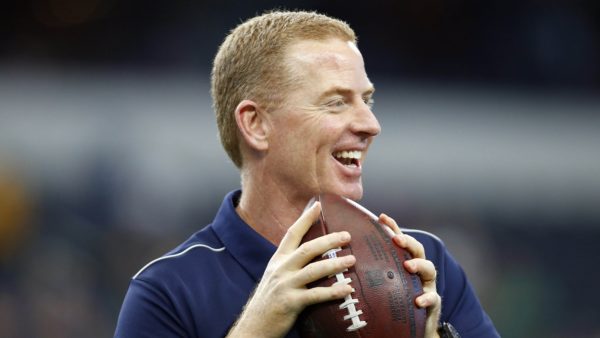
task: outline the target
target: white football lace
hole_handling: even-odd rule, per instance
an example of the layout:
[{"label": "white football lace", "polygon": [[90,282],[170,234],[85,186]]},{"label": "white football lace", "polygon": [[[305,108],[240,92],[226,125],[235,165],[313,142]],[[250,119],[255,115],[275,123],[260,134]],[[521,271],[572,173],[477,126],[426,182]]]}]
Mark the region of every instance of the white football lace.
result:
[{"label": "white football lace", "polygon": [[[345,315],[343,319],[352,321],[351,325],[347,327],[346,331],[354,331],[366,326],[368,322],[360,320],[359,316],[363,314],[362,310],[356,310],[355,304],[359,303],[358,299],[352,298],[351,293],[344,298],[344,302],[339,305],[339,309],[348,309],[348,315]],[[347,278],[344,274],[347,270],[347,269],[336,274],[335,273],[336,281],[333,285],[338,285],[342,284],[347,285],[352,282],[352,278]],[[331,259],[337,257],[337,252],[343,250],[339,248],[332,249],[324,253],[323,256]]]}]

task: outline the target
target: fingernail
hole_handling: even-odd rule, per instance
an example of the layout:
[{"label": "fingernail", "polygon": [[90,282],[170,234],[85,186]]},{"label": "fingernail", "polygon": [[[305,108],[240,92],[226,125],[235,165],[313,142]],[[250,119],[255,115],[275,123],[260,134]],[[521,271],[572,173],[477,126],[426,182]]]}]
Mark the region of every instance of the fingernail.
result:
[{"label": "fingernail", "polygon": [[317,200],[314,196],[307,204],[304,209],[303,212],[305,212],[311,208],[315,203]]}]

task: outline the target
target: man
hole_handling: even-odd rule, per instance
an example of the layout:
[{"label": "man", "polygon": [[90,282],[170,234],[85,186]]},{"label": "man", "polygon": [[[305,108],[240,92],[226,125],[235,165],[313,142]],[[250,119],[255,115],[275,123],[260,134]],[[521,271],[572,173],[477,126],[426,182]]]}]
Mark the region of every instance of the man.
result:
[{"label": "man", "polygon": [[[373,139],[380,131],[380,126],[370,108],[374,88],[367,76],[354,33],[347,24],[323,15],[304,12],[272,12],[249,20],[234,29],[221,46],[215,59],[212,77],[212,92],[221,139],[225,149],[241,172],[242,190],[227,195],[213,222],[170,253],[148,264],[133,277],[120,314],[116,332],[116,337],[297,337],[295,321],[302,310],[310,304],[343,298],[353,291],[347,284],[321,288],[307,288],[306,284],[353,266],[356,260],[352,255],[310,264],[312,259],[331,249],[349,244],[352,240],[347,232],[329,234],[300,245],[301,239],[320,211],[319,202],[302,212],[310,199],[322,192],[336,193],[358,201],[363,193],[361,175],[366,153]],[[379,220],[396,231],[395,243],[409,250],[415,258],[406,262],[405,267],[409,272],[419,274],[425,293],[415,300],[417,306],[427,309],[426,337],[437,337],[440,320],[454,324],[464,337],[497,337],[495,329],[480,305],[462,271],[435,236],[420,232],[411,232],[412,236],[402,234],[394,221],[382,214]]]}]

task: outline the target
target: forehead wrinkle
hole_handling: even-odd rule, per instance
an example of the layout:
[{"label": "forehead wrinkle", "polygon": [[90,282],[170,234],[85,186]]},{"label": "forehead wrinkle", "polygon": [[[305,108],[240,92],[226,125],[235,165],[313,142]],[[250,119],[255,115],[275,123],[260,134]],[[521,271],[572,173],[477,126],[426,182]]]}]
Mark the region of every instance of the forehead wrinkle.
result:
[{"label": "forehead wrinkle", "polygon": [[[306,85],[306,81],[314,81],[318,78],[322,79],[325,73],[348,73],[353,76],[357,61],[364,71],[364,61],[356,45],[350,41],[345,42],[336,39],[325,41],[316,41],[310,40],[300,41],[289,46],[286,51],[285,63],[292,81],[297,87],[301,84]],[[327,88],[320,86],[311,85],[310,89],[322,91],[318,95],[321,100],[326,95],[341,94],[355,94],[363,96],[372,96],[374,91],[373,83],[366,78],[367,82],[362,84],[363,88],[354,88],[338,81],[328,82]],[[340,52],[338,41],[343,43],[349,48],[350,53]],[[330,50],[328,42],[335,44],[334,50]],[[319,83],[323,85],[326,83]]]},{"label": "forehead wrinkle", "polygon": [[330,71],[342,71],[349,66],[349,60],[344,56],[334,52],[326,51],[316,52],[297,54],[292,54],[289,63],[296,72],[308,74],[316,73],[320,70],[326,69]]},{"label": "forehead wrinkle", "polygon": [[342,69],[347,62],[346,58],[338,53],[328,52],[315,53],[317,54],[313,56],[313,62],[318,65],[323,66],[328,66],[335,70]]},{"label": "forehead wrinkle", "polygon": [[[352,72],[354,67],[346,56],[333,52],[320,52],[318,53],[313,53],[301,55],[293,55],[289,63],[289,70],[291,75],[295,77],[295,79],[301,81],[314,75],[321,76],[325,72]],[[368,80],[368,86],[361,95],[368,95],[374,93],[374,85]],[[336,90],[340,92],[343,91],[351,91],[351,88],[341,88],[344,86],[336,86],[336,88],[327,91],[330,92]],[[299,62],[293,62],[292,60],[295,60]]]},{"label": "forehead wrinkle", "polygon": [[[304,68],[314,66],[328,66],[335,70],[339,70],[345,66],[349,66],[351,62],[350,57],[338,53],[340,52],[323,49],[326,43],[321,41],[301,41],[290,46],[287,51],[288,62],[293,65],[298,65]],[[360,58],[360,53],[355,47],[350,49],[357,52],[355,56]],[[349,45],[356,46],[350,42],[348,42]],[[361,57],[361,64],[365,65]],[[314,50],[310,50],[309,48],[314,48]]]}]

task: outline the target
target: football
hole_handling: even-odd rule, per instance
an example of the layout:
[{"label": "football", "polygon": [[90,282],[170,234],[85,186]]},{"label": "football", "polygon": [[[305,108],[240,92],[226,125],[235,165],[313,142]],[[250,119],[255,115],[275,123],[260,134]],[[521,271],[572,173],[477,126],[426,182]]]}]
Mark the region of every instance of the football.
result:
[{"label": "football", "polygon": [[388,227],[377,222],[379,218],[354,201],[333,194],[322,194],[317,198],[321,203],[322,212],[318,221],[313,224],[304,237],[302,243],[332,232],[348,231],[352,238],[347,246],[331,250],[318,259],[326,259],[351,254],[357,258],[353,267],[343,272],[311,283],[306,287],[329,286],[335,283],[351,284],[355,291],[344,299],[312,305],[306,308],[300,316],[297,323],[302,338],[363,337],[383,338],[388,337],[416,338],[424,336],[426,311],[415,306],[415,298],[423,293],[422,285],[419,277],[406,271],[403,265],[404,261],[412,258],[408,252],[392,242],[393,231]]}]

